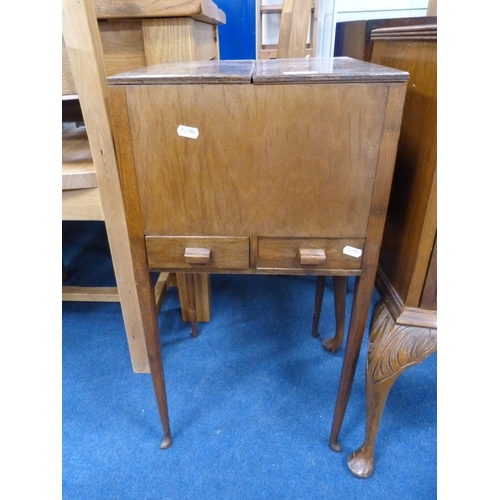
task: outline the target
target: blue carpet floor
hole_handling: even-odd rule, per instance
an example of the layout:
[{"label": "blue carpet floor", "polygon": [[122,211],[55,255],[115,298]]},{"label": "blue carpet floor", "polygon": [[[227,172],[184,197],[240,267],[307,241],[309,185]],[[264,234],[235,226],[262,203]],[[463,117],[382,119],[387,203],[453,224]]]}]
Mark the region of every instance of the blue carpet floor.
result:
[{"label": "blue carpet floor", "polygon": [[[199,338],[191,339],[189,325],[181,321],[177,289],[170,288],[159,315],[173,442],[171,449],[160,451],[161,430],[150,377],[132,371],[119,303],[62,303],[62,498],[66,500],[259,499],[432,499],[437,497],[436,422],[436,354],[401,375],[390,392],[378,436],[373,477],[364,480],[353,477],[347,466],[347,455],[363,443],[365,420],[364,375],[367,341],[365,337],[351,395],[340,436],[343,452],[331,452],[328,442],[344,349],[334,355],[326,353],[310,333],[316,278],[310,277],[212,275],[212,320],[201,324]],[[114,280],[102,223],[63,223],[63,256],[68,272],[68,284],[111,284]],[[330,285],[326,290],[320,329],[323,338],[333,331],[333,296]],[[349,313],[353,285],[350,281],[348,300]],[[374,292],[372,307],[379,296]]]}]

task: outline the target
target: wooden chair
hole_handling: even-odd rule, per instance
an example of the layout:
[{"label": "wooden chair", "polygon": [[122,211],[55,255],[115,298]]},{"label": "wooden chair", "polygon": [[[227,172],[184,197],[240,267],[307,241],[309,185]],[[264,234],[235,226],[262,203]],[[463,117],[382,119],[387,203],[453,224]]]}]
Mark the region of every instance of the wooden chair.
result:
[{"label": "wooden chair", "polygon": [[[116,287],[63,287],[63,300],[80,301],[115,301],[121,304],[133,370],[138,373],[150,373],[143,328],[139,309],[120,184],[110,129],[106,94],[98,92],[96,82],[105,82],[106,75],[164,61],[218,58],[217,25],[225,22],[225,14],[210,1],[194,2],[162,1],[163,8],[152,13],[148,2],[136,2],[133,14],[129,2],[115,3],[97,0],[95,4],[90,3],[88,15],[96,19],[94,29],[86,27],[74,16],[63,16],[62,74],[63,98],[62,104],[63,122],[77,122],[83,125],[78,127],[63,127],[62,220],[102,220],[105,224],[117,283]],[[176,274],[184,321],[210,321],[210,283],[208,275],[185,276]],[[161,273],[155,287],[158,308],[173,277],[167,273]],[[85,54],[75,49],[85,38],[90,53]],[[197,317],[193,319],[192,294],[197,294]],[[196,324],[191,335],[197,336]]]}]

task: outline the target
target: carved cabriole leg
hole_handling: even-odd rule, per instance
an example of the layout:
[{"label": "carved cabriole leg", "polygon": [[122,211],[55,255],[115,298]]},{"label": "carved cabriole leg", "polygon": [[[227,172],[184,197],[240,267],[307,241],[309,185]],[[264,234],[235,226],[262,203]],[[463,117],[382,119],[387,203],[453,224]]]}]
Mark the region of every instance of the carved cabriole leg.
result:
[{"label": "carved cabriole leg", "polygon": [[365,440],[362,446],[348,457],[348,467],[356,477],[365,478],[371,476],[374,469],[374,449],[380,423],[388,394],[398,376],[409,368],[420,363],[437,349],[437,329],[401,325],[397,325],[383,302],[379,301],[375,307],[371,326],[366,373],[366,423]]}]

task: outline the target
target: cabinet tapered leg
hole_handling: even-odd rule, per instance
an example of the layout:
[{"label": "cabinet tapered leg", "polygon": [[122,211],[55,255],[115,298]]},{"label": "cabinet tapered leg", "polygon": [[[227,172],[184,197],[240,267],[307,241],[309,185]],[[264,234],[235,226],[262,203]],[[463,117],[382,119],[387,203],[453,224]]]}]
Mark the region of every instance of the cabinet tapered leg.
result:
[{"label": "cabinet tapered leg", "polygon": [[318,276],[316,282],[315,302],[314,307],[313,319],[312,332],[312,336],[316,338],[320,336],[318,329],[319,321],[321,313],[326,277],[327,276]]},{"label": "cabinet tapered leg", "polygon": [[[335,352],[339,350],[343,342],[345,327],[345,315],[347,291],[347,277],[343,276],[333,276],[333,290],[334,296],[336,333],[334,337],[325,339],[323,343],[323,347],[330,352]],[[312,332],[312,337],[319,337],[320,335],[318,328],[321,313],[326,277],[318,275],[316,285],[315,304],[314,308]]]},{"label": "cabinet tapered leg", "polygon": [[194,338],[198,337],[198,330],[196,308],[196,303],[195,288],[194,275],[191,273],[186,273],[186,289],[188,298],[189,310],[189,319],[192,327],[191,336]]},{"label": "cabinet tapered leg", "polygon": [[[204,273],[194,273],[194,285],[196,301],[196,313],[198,322],[209,322],[211,314],[211,275]],[[183,321],[190,322],[189,305],[186,278],[188,273],[179,273],[175,273],[178,290],[182,317]]]},{"label": "cabinet tapered leg", "polygon": [[339,442],[339,435],[351,391],[361,345],[363,337],[370,305],[374,279],[371,273],[367,273],[356,278],[349,328],[336,402],[333,419],[329,442],[330,448],[334,451],[341,452],[341,446]]},{"label": "cabinet tapered leg", "polygon": [[136,274],[138,289],[139,304],[141,309],[145,336],[145,340],[151,375],[158,409],[164,435],[160,445],[160,449],[168,449],[172,444],[172,438],[170,428],[168,407],[161,346],[157,318],[154,288],[151,278],[146,265],[142,265],[140,262],[136,264]]},{"label": "cabinet tapered leg", "polygon": [[370,338],[366,371],[366,423],[365,440],[362,446],[348,457],[348,467],[356,477],[366,478],[372,475],[374,468],[374,449],[381,419],[389,392],[399,375],[409,368],[418,364],[437,349],[437,329],[397,325],[383,302],[379,301],[375,307],[370,332]]},{"label": "cabinet tapered leg", "polygon": [[325,350],[332,352],[338,351],[341,347],[343,342],[345,327],[345,316],[347,292],[347,277],[343,276],[333,276],[333,286],[335,310],[336,332],[335,336],[328,338],[323,341],[323,346]]}]

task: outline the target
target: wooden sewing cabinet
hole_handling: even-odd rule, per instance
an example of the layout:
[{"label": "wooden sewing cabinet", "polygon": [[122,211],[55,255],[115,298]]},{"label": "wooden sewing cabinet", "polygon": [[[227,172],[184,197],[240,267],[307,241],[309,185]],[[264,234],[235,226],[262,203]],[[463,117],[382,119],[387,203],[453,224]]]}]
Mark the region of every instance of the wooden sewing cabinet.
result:
[{"label": "wooden sewing cabinet", "polygon": [[402,71],[344,57],[340,58],[192,62],[154,66],[108,78],[112,120],[142,316],[145,327],[152,376],[164,432],[161,448],[169,448],[171,438],[151,271],[317,275],[356,276],[351,318],[330,440],[331,449],[341,451],[338,436],[347,405],[371,301],[396,154],[408,74]]}]

